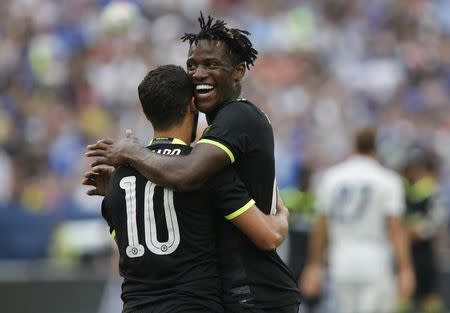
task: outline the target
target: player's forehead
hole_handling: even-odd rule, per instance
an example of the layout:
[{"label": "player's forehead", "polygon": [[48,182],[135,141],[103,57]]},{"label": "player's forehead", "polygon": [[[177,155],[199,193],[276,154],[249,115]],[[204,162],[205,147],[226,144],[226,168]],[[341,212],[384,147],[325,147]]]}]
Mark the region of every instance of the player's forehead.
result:
[{"label": "player's forehead", "polygon": [[225,42],[217,40],[209,40],[203,39],[199,40],[197,44],[193,43],[190,47],[188,53],[188,60],[191,59],[199,60],[208,59],[212,59],[212,58],[224,61],[228,61],[231,57],[230,50]]}]

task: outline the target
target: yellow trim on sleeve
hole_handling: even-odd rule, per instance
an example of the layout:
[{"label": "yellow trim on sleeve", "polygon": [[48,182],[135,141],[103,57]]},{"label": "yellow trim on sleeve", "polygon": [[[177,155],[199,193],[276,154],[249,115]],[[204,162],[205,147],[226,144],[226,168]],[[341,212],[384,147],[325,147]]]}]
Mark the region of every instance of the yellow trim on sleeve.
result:
[{"label": "yellow trim on sleeve", "polygon": [[218,147],[224,151],[229,157],[231,161],[231,163],[233,163],[235,162],[235,158],[233,154],[230,149],[221,143],[219,142],[208,139],[201,139],[197,142],[200,144],[201,143],[205,143],[213,145]]},{"label": "yellow trim on sleeve", "polygon": [[111,233],[112,238],[115,239],[116,235],[116,231],[114,229]]},{"label": "yellow trim on sleeve", "polygon": [[239,216],[245,212],[255,204],[255,202],[252,198],[248,203],[239,209],[232,213],[224,217],[228,220],[231,220]]}]

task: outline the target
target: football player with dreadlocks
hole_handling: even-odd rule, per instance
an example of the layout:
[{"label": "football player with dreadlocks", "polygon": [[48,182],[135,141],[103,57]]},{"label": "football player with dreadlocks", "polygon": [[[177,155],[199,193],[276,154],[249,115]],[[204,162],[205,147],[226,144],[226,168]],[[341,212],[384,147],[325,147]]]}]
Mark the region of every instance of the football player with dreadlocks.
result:
[{"label": "football player with dreadlocks", "polygon": [[[179,156],[158,155],[142,147],[130,138],[119,140],[104,139],[88,147],[87,157],[97,157],[92,166],[104,164],[114,166],[122,164],[130,164],[140,171],[143,175],[156,184],[180,191],[185,191],[199,188],[211,175],[228,166],[234,166],[253,199],[264,213],[272,214],[276,211],[277,189],[275,178],[274,147],[274,140],[272,127],[264,112],[241,95],[241,80],[257,58],[257,53],[248,37],[249,33],[244,30],[228,28],[226,22],[201,15],[199,19],[200,32],[196,34],[185,34],[181,39],[190,43],[187,62],[187,69],[195,87],[196,104],[198,109],[206,114],[209,125],[202,137],[189,155]],[[228,312],[250,312],[297,313],[300,300],[295,281],[288,268],[274,251],[261,251],[246,236],[227,221],[223,221],[219,230],[219,245],[224,301]]]}]

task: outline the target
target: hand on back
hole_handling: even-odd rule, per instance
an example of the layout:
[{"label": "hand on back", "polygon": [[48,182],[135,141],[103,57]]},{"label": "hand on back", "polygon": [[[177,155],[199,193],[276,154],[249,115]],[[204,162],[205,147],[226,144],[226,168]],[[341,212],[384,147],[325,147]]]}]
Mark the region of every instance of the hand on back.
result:
[{"label": "hand on back", "polygon": [[105,196],[109,180],[115,168],[108,166],[97,166],[84,173],[84,178],[82,182],[83,185],[91,186],[95,187],[85,192],[89,195]]},{"label": "hand on back", "polygon": [[136,138],[131,130],[127,129],[125,138],[119,140],[105,139],[100,139],[97,143],[87,146],[86,156],[96,158],[91,165],[91,169],[84,173],[82,183],[83,185],[92,186],[95,188],[87,190],[87,194],[93,196],[93,195],[104,196],[106,195],[107,186],[110,178],[114,170],[114,168],[122,164],[126,163],[126,154],[132,152],[133,146],[138,145]]},{"label": "hand on back", "polygon": [[117,140],[111,139],[102,139],[91,145],[88,145],[87,148],[86,156],[95,158],[94,162],[90,164],[92,168],[101,165],[106,165],[116,167],[120,165],[125,164],[129,160],[129,156],[133,154],[135,150],[140,148],[136,138],[131,130],[127,129],[125,138]]}]

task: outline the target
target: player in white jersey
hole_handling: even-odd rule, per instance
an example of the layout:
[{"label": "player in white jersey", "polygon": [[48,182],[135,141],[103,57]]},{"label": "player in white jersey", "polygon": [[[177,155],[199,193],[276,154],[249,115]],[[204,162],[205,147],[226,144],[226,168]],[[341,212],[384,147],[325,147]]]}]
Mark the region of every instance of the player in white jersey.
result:
[{"label": "player in white jersey", "polygon": [[[316,296],[320,291],[320,284],[324,252],[328,242],[328,259],[330,274],[335,293],[339,313],[390,313],[394,311],[397,296],[404,301],[408,300],[414,288],[414,277],[410,259],[408,243],[401,220],[405,205],[403,185],[400,177],[394,172],[383,167],[376,159],[375,132],[370,129],[363,129],[356,135],[354,146],[355,153],[346,160],[327,170],[318,181],[316,198],[319,217],[310,239],[308,262],[300,282],[301,289],[306,296]],[[398,288],[396,291],[392,259],[392,252],[394,252],[398,273]]]}]

